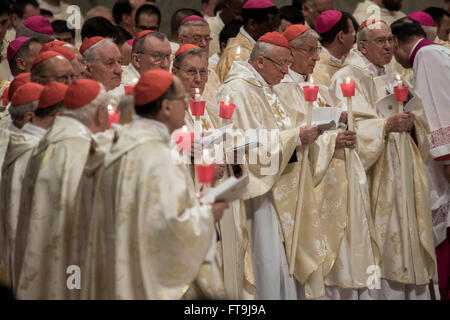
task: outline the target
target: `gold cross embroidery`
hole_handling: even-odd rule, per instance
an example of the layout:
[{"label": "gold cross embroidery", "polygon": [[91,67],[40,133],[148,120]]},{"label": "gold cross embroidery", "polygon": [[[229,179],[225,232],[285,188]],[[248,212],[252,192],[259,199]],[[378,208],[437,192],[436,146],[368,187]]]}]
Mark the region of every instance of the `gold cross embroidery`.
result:
[{"label": "gold cross embroidery", "polygon": [[206,119],[203,118],[201,119],[202,123],[202,129],[205,130],[209,130],[211,127],[209,123]]}]

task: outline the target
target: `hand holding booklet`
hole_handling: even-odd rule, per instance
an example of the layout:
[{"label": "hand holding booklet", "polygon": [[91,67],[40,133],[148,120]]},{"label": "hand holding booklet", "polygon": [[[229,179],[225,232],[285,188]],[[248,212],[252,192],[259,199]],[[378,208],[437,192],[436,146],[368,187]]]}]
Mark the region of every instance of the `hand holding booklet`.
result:
[{"label": "hand holding booklet", "polygon": [[230,202],[241,198],[243,192],[247,185],[249,181],[248,175],[244,174],[241,178],[231,177],[216,187],[209,189],[207,193],[201,198],[201,202],[206,203],[212,203],[220,201],[226,202]]},{"label": "hand holding booklet", "polygon": [[318,108],[313,108],[312,113],[312,124],[317,125],[319,130],[324,131],[329,130],[333,130],[337,129],[342,111],[338,108],[332,107],[320,107]]}]

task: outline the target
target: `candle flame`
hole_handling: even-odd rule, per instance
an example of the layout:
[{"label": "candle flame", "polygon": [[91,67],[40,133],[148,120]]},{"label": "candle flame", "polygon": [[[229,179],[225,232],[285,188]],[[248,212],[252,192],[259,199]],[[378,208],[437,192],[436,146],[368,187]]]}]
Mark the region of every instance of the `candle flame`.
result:
[{"label": "candle flame", "polygon": [[133,84],[136,84],[138,82],[138,78],[134,78],[132,81]]},{"label": "candle flame", "polygon": [[310,76],[310,83],[313,84],[314,82],[313,78],[314,77]]},{"label": "candle flame", "polygon": [[350,83],[350,77],[347,77],[345,83]]},{"label": "candle flame", "polygon": [[236,53],[238,55],[239,55],[241,50],[240,46],[238,46]]},{"label": "candle flame", "polygon": [[203,152],[203,156],[206,157],[209,155],[209,150],[208,149],[204,149]]},{"label": "candle flame", "polygon": [[396,78],[399,82],[401,80],[400,76],[397,72],[396,77]]},{"label": "candle flame", "polygon": [[185,124],[182,128],[183,132],[187,132],[187,128]]},{"label": "candle flame", "polygon": [[227,94],[226,98],[226,102],[229,102],[229,96]]},{"label": "candle flame", "polygon": [[107,108],[110,113],[114,111],[113,107],[110,103],[107,107]]},{"label": "candle flame", "polygon": [[198,94],[200,93],[199,88],[196,88],[195,90],[197,95]]}]

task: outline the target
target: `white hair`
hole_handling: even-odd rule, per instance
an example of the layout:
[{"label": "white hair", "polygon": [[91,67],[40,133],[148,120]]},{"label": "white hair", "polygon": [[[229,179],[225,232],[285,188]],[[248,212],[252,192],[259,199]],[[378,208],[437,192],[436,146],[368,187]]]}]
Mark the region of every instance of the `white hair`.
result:
[{"label": "white hair", "polygon": [[96,43],[92,46],[87,49],[83,54],[83,63],[86,64],[92,64],[96,62],[98,57],[97,53],[97,49],[107,45],[116,45],[113,41],[113,40],[109,38],[106,38]]},{"label": "white hair", "polygon": [[377,28],[376,27],[372,27],[370,28],[368,27],[379,23],[384,23],[384,24],[389,27],[386,22],[381,20],[382,21],[378,21],[375,23],[369,24],[369,25],[363,28],[358,32],[357,33],[357,42],[367,40],[368,35],[369,31],[370,31]]},{"label": "white hair", "polygon": [[312,29],[308,29],[300,35],[293,39],[289,42],[292,47],[297,47],[303,44],[307,39],[311,37],[315,39],[319,40],[320,36],[319,35],[316,31]]},{"label": "white hair", "polygon": [[99,83],[101,87],[100,91],[96,98],[89,103],[79,108],[71,109],[63,108],[62,112],[62,116],[65,116],[77,119],[79,121],[89,127],[89,126],[94,120],[99,107],[108,105],[110,100],[110,96],[105,90],[103,85]]},{"label": "white hair", "polygon": [[38,100],[36,100],[29,103],[21,105],[16,106],[12,106],[8,109],[11,116],[12,120],[23,120],[24,117],[27,112],[34,112],[37,110],[38,106]]},{"label": "white hair", "polygon": [[210,25],[206,22],[198,20],[192,20],[194,21],[190,21],[180,26],[178,30],[178,35],[181,36],[189,36],[190,32],[190,27],[193,26],[208,26]]},{"label": "white hair", "polygon": [[256,42],[250,55],[249,60],[250,62],[254,62],[259,56],[264,56],[268,53],[277,48],[277,46],[269,43],[263,42]]}]

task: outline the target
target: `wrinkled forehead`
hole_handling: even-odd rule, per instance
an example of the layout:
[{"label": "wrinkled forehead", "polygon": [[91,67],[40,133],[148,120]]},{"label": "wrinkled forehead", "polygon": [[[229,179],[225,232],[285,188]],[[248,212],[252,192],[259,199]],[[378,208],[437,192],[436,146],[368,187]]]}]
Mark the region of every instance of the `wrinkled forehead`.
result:
[{"label": "wrinkled forehead", "polygon": [[388,37],[392,36],[391,30],[389,26],[382,22],[378,22],[376,23],[371,25],[367,27],[367,35],[370,40],[380,38]]},{"label": "wrinkled forehead", "polygon": [[192,36],[199,35],[210,35],[210,29],[208,24],[204,24],[206,25],[193,25],[189,26],[189,30],[190,30]]},{"label": "wrinkled forehead", "polygon": [[103,44],[97,48],[97,53],[99,58],[107,60],[105,59],[120,57],[120,51],[118,47],[115,43],[109,42],[104,44]]},{"label": "wrinkled forehead", "polygon": [[206,55],[196,55],[187,54],[184,58],[181,63],[181,67],[184,69],[188,69],[193,67],[199,69],[207,69],[208,65],[208,60]]}]

